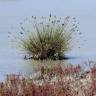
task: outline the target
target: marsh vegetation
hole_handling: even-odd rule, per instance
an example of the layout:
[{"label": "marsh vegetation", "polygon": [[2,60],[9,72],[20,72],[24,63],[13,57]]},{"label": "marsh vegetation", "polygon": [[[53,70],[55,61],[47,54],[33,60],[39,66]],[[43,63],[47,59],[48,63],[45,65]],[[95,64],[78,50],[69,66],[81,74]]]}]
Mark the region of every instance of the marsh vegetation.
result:
[{"label": "marsh vegetation", "polygon": [[[44,60],[42,59],[47,59],[58,60],[67,59],[69,58],[65,57],[65,54],[72,49],[73,44],[74,40],[73,41],[73,36],[75,32],[78,32],[78,27],[77,23],[76,18],[68,16],[66,17],[59,18],[55,16],[52,16],[51,14],[47,17],[43,17],[43,16],[40,18],[35,17],[37,16],[32,16],[31,18],[32,20],[30,21],[32,26],[31,25],[31,30],[29,32],[26,30],[25,30],[28,25],[24,26],[23,23],[19,23],[21,24],[19,35],[21,35],[21,37],[18,36],[17,39],[19,39],[20,42],[19,43],[22,50],[23,48],[23,50],[27,55],[23,58],[26,59],[37,59],[37,60],[39,59]],[[27,19],[24,20],[27,21]],[[16,37],[15,38],[16,40]]]},{"label": "marsh vegetation", "polygon": [[[70,26],[68,30],[68,24],[70,19],[73,19],[69,17],[66,17],[64,20],[60,18],[58,19],[55,17],[53,18],[50,13],[50,16],[46,19],[45,19],[46,21],[45,23],[44,20],[42,22],[38,23],[37,19],[35,18],[37,17],[32,17],[34,21],[34,22],[33,26],[34,30],[28,34],[26,38],[23,39],[21,45],[22,43],[22,48],[28,53],[26,54],[31,54],[33,59],[51,59],[55,60],[60,59],[58,60],[64,59],[68,59],[64,56],[65,54],[65,53],[71,49],[72,45],[72,36],[74,31],[76,31],[76,26],[74,22],[73,26]],[[44,17],[42,17],[43,19],[44,19]],[[73,28],[70,28],[71,27]]]},{"label": "marsh vegetation", "polygon": [[[62,67],[62,65],[58,64],[57,64],[52,67],[42,66],[42,65],[38,67],[37,75],[31,74],[27,77],[22,75],[23,74],[8,74],[7,73],[5,82],[1,82],[0,85],[0,95],[3,96],[95,96],[96,94],[96,64],[95,62],[90,70],[84,71],[80,65],[74,65],[76,66],[71,65],[65,66],[67,67]],[[39,75],[38,73],[39,71]]]}]

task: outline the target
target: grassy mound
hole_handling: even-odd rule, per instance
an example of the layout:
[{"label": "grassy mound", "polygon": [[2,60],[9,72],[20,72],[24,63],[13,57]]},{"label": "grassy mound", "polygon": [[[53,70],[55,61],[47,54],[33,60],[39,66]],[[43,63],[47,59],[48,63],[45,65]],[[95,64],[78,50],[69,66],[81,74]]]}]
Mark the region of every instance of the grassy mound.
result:
[{"label": "grassy mound", "polygon": [[68,24],[70,17],[66,17],[63,21],[60,17],[58,20],[55,16],[54,19],[51,15],[46,19],[45,19],[41,22],[37,22],[39,21],[35,18],[37,17],[32,17],[34,22],[33,25],[33,29],[29,34],[28,33],[26,37],[22,39],[22,44],[21,42],[22,48],[28,53],[26,54],[31,54],[33,59],[64,59],[64,54],[71,49],[72,49],[72,34],[75,30],[76,26],[74,23],[71,27],[72,27],[71,29],[69,25],[68,27]]}]

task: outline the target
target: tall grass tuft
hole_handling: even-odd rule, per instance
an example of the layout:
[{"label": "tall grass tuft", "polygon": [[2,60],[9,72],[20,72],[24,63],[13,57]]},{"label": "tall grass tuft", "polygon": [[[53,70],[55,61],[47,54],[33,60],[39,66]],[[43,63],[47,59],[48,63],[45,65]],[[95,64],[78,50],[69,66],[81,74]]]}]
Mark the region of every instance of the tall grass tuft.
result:
[{"label": "tall grass tuft", "polygon": [[25,31],[25,27],[29,26],[28,25],[28,24],[24,27],[23,23],[21,29],[20,33],[22,36],[25,32],[26,33],[23,37],[22,39],[21,37],[19,38],[21,42],[20,45],[22,48],[27,54],[31,54],[31,56],[35,59],[62,59],[64,58],[64,54],[70,50],[72,49],[72,44],[73,40],[72,36],[73,34],[76,30],[79,31],[77,30],[76,19],[74,18],[70,18],[72,17],[68,16],[65,18],[58,18],[55,16],[51,16],[51,13],[48,17],[44,17],[38,18],[34,16],[32,16],[31,25],[32,23],[31,29],[28,33],[26,29]]}]

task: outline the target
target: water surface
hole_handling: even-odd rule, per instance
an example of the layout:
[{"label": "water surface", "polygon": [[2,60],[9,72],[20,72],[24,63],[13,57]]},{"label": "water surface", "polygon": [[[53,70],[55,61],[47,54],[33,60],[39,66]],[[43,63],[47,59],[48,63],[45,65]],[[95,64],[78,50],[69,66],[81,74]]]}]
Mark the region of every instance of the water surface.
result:
[{"label": "water surface", "polygon": [[[12,47],[12,46],[9,39],[8,38],[8,31],[10,31],[11,26],[18,26],[20,22],[21,22],[27,17],[29,17],[33,15],[40,16],[47,16],[51,13],[55,15],[63,17],[64,16],[71,16],[76,17],[79,22],[80,22],[80,26],[79,27],[82,34],[79,38],[78,36],[79,43],[76,44],[71,52],[70,52],[66,55],[73,57],[77,57],[69,60],[70,62],[75,64],[77,63],[81,63],[89,59],[92,60],[96,60],[96,20],[96,11],[95,13],[96,7],[96,1],[94,0],[76,0],[72,1],[68,0],[46,0],[48,1],[43,0],[37,1],[39,0],[0,0],[0,77],[1,79],[3,75],[7,73],[16,73],[20,72],[24,73],[28,72],[32,72],[32,64],[27,64],[22,58],[22,52],[18,51],[17,48]],[[80,46],[80,48],[77,47]]]}]

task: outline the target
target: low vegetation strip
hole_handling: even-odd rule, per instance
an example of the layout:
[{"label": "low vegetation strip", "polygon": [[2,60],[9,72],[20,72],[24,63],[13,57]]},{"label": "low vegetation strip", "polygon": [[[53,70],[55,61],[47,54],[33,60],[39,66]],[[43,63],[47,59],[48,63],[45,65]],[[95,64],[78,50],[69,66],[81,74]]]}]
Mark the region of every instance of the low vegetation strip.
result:
[{"label": "low vegetation strip", "polygon": [[36,73],[36,75],[32,74],[29,76],[18,75],[14,74],[6,75],[6,79],[5,81],[0,83],[0,96],[96,96],[96,68],[95,64],[89,71],[84,71],[80,65],[73,66],[73,65],[68,66],[63,68],[60,64],[55,66],[51,68],[48,68],[44,66],[40,67]]}]

